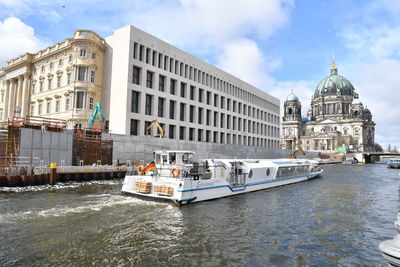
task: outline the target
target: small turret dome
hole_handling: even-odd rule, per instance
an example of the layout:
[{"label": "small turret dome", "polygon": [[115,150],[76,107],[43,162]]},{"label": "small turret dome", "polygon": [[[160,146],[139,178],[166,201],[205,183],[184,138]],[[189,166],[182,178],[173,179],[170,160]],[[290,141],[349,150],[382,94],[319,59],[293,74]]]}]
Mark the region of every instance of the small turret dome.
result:
[{"label": "small turret dome", "polygon": [[299,99],[294,93],[293,95],[293,91],[292,93],[288,95],[286,101],[299,101]]},{"label": "small turret dome", "polygon": [[362,105],[362,101],[359,99],[355,99],[352,101],[352,105]]},{"label": "small turret dome", "polygon": [[368,108],[364,108],[362,112],[364,113],[362,114],[371,114],[371,112]]}]

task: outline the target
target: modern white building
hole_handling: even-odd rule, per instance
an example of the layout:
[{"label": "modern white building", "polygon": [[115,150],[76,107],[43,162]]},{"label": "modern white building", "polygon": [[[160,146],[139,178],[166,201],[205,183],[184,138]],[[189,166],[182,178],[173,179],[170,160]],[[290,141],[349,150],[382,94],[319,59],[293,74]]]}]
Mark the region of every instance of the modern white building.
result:
[{"label": "modern white building", "polygon": [[[157,119],[165,131],[168,138],[180,140],[207,142],[278,148],[279,144],[279,129],[280,103],[278,99],[215,67],[155,37],[132,26],[128,26],[115,31],[113,35],[105,39],[106,45],[104,67],[104,87],[102,97],[104,114],[108,121],[108,126],[112,133],[142,136],[153,119]],[[151,134],[156,136],[156,131]]]}]

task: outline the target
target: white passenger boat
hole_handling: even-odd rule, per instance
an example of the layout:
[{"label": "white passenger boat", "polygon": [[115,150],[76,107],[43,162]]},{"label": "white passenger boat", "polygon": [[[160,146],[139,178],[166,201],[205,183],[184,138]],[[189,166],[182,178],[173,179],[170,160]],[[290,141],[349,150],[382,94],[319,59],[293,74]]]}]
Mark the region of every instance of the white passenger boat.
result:
[{"label": "white passenger boat", "polygon": [[387,164],[388,168],[400,168],[400,158],[390,158],[392,159],[388,159]]},{"label": "white passenger boat", "polygon": [[317,161],[302,159],[216,159],[194,160],[194,153],[189,151],[155,151],[155,161],[144,168],[140,166],[129,171],[125,178],[122,189],[122,194],[135,196],[170,202],[179,205],[224,197],[308,180],[318,176],[323,172]]},{"label": "white passenger boat", "polygon": [[397,217],[397,220],[394,222],[397,233],[393,239],[387,240],[384,241],[379,244],[379,248],[383,256],[389,264],[391,266],[398,266],[400,267],[400,212]]}]

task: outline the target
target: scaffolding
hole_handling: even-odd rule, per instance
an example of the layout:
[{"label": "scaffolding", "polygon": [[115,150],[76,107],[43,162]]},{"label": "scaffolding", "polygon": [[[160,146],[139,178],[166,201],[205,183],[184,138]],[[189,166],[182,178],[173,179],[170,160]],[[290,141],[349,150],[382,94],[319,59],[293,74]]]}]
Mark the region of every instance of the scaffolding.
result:
[{"label": "scaffolding", "polygon": [[108,132],[98,128],[88,128],[82,129],[80,128],[75,130],[73,142],[73,156],[72,160],[74,165],[94,165],[92,164],[111,165],[112,163],[112,155],[113,143]]}]

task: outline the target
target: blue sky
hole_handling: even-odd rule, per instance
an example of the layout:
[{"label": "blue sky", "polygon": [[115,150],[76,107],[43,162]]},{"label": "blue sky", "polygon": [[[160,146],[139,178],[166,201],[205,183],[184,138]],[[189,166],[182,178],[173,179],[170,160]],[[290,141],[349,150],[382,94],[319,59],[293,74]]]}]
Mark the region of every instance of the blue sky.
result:
[{"label": "blue sky", "polygon": [[71,36],[76,29],[90,29],[105,37],[111,35],[114,30],[130,23],[213,64],[268,92],[281,99],[282,105],[285,98],[293,89],[303,103],[303,115],[307,112],[312,94],[318,82],[329,74],[329,66],[334,55],[340,73],[353,83],[363,102],[371,110],[376,124],[376,141],[386,147],[389,143],[400,147],[400,1],[388,0],[299,0],[186,0],[164,1],[155,0],[111,1],[100,0],[88,1],[66,0],[62,1],[28,0],[0,0],[0,64],[27,51],[35,52],[40,49]]}]

